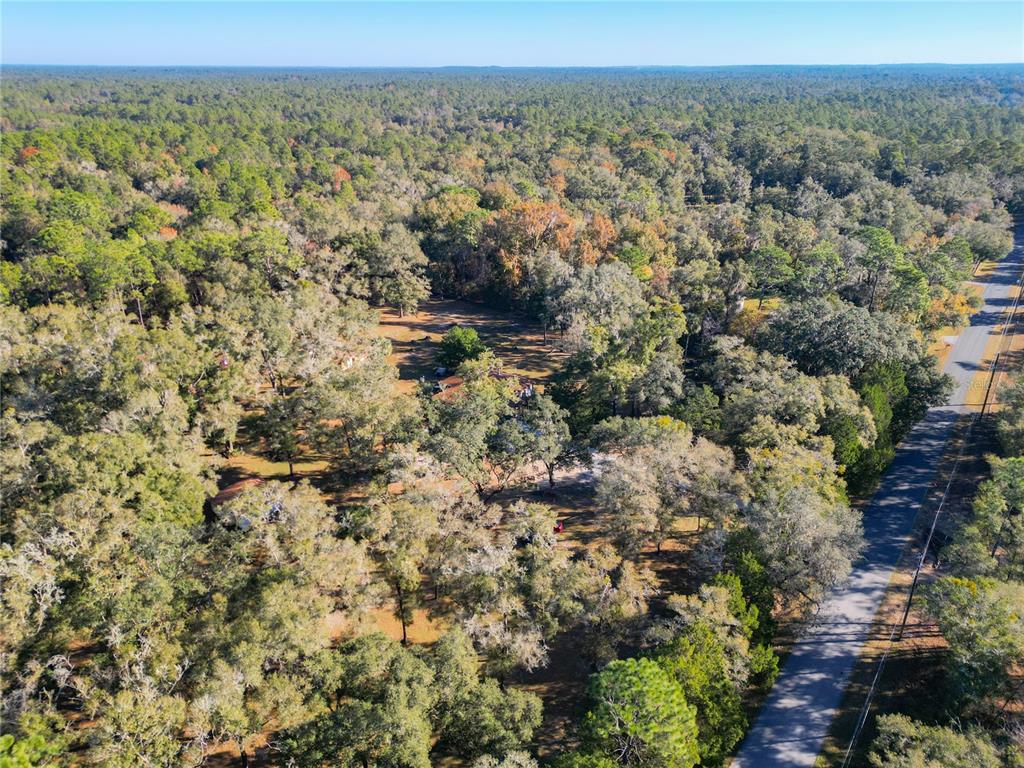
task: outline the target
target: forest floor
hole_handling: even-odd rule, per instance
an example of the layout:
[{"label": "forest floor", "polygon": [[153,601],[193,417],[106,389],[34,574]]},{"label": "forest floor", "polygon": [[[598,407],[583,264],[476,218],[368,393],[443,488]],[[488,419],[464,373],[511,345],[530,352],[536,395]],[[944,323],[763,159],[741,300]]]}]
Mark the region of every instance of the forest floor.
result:
[{"label": "forest floor", "polygon": [[402,315],[391,309],[381,309],[380,334],[391,341],[393,350],[392,358],[400,373],[399,389],[404,392],[413,392],[419,379],[433,380],[440,340],[446,331],[456,325],[475,329],[482,340],[504,364],[506,371],[541,384],[556,371],[564,356],[551,342],[546,341],[542,326],[527,317],[478,303],[459,300],[430,300],[421,304],[417,313]]}]

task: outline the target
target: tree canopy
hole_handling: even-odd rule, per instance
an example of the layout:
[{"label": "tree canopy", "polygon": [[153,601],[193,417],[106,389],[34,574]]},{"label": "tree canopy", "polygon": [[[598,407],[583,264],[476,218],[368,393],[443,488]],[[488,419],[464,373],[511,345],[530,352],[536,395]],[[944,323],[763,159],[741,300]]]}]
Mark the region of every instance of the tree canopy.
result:
[{"label": "tree canopy", "polygon": [[[227,759],[289,765],[528,767],[555,711],[585,711],[557,747],[559,765],[582,767],[722,765],[743,734],[750,694],[769,685],[777,668],[771,645],[780,621],[802,616],[847,574],[862,542],[856,497],[872,487],[910,427],[950,392],[929,351],[929,333],[964,322],[977,303],[965,282],[976,264],[1010,251],[1012,214],[1024,211],[1024,139],[1019,71],[998,66],[701,70],[373,71],[5,69],[0,164],[0,559],[1,764],[63,762],[185,768]],[[978,723],[1020,695],[1021,391],[1010,390],[999,423],[1005,449],[980,492],[927,603],[951,646],[951,696]],[[975,732],[908,734],[897,722],[878,748],[883,759],[916,761],[936,744],[991,753]],[[545,710],[530,687],[559,673],[589,682],[589,698]],[[991,735],[992,749],[1008,754],[1007,737]]]}]

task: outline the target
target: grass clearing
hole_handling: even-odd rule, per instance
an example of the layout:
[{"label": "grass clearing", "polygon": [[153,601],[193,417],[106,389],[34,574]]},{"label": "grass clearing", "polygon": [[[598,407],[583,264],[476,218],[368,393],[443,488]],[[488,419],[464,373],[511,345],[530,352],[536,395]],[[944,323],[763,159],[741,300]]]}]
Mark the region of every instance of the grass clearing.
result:
[{"label": "grass clearing", "polygon": [[760,325],[772,314],[784,306],[784,300],[780,297],[767,297],[762,300],[757,298],[748,298],[743,300],[740,310],[733,319],[729,329],[732,334],[747,338],[751,337]]},{"label": "grass clearing", "polygon": [[[447,629],[443,621],[430,617],[426,608],[418,608],[413,611],[413,620],[407,627],[407,635],[409,643],[415,645],[433,645]],[[378,630],[392,639],[400,641],[402,636],[402,629],[401,624],[394,614],[390,606],[386,605],[371,612],[371,619]]]},{"label": "grass clearing", "polygon": [[983,281],[992,274],[1000,262],[1000,260],[985,260],[978,263],[978,266],[974,269],[971,280],[980,282]]},{"label": "grass clearing", "polygon": [[554,373],[566,356],[555,348],[553,337],[546,341],[543,328],[525,316],[463,300],[431,300],[421,304],[416,313],[402,316],[392,309],[381,309],[380,334],[391,341],[393,349],[392,360],[399,369],[401,392],[413,392],[420,377],[432,381],[441,338],[447,330],[456,325],[475,329],[484,343],[503,361],[506,371],[540,384]]},{"label": "grass clearing", "polygon": [[325,460],[315,460],[297,461],[294,465],[294,478],[290,477],[288,463],[283,461],[275,462],[254,453],[246,452],[237,452],[223,462],[223,472],[233,472],[242,477],[257,477],[267,480],[278,480],[282,481],[299,480],[322,476],[330,464]]}]

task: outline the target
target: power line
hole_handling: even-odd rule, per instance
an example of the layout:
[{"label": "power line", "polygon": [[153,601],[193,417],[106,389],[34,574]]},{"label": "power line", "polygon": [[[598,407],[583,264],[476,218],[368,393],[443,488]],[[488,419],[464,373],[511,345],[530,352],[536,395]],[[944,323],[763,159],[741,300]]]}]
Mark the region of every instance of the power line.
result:
[{"label": "power line", "polygon": [[872,701],[881,675],[894,644],[902,639],[921,571],[931,545],[936,527],[956,475],[965,450],[977,421],[984,416],[997,372],[1002,373],[999,369],[1000,357],[1005,361],[1006,350],[1002,349],[1005,341],[1007,329],[1012,325],[1016,325],[1016,315],[1020,302],[1022,286],[1024,286],[1024,271],[1016,283],[1017,292],[1007,318],[1000,331],[998,350],[992,366],[991,373],[980,412],[973,415],[964,435],[941,498],[937,507],[911,583],[901,622],[894,623],[886,641],[886,647],[880,659],[843,759],[841,768],[848,768],[851,759],[869,715]]},{"label": "power line", "polygon": [[914,594],[942,511],[956,475],[958,467],[979,414],[974,414],[965,433],[938,506],[935,513],[913,577],[902,618],[900,622],[894,623],[886,642],[886,648],[880,660],[860,713],[852,736],[844,757],[842,768],[847,768],[870,711],[870,707],[877,685],[891,649],[896,641],[901,640],[909,615]]}]

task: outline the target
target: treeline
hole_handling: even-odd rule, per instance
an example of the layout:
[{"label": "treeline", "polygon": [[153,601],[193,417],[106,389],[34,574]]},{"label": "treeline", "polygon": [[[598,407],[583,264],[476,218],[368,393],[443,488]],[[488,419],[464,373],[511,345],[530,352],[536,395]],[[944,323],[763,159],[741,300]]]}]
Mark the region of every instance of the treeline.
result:
[{"label": "treeline", "polygon": [[[849,493],[869,490],[909,427],[950,390],[926,349],[931,330],[964,322],[975,303],[964,284],[976,263],[1008,252],[1010,215],[1024,200],[1021,75],[1018,68],[866,70],[423,73],[11,71],[4,86],[0,336],[3,514],[1,531],[3,758],[27,764],[199,765],[230,745],[280,764],[422,766],[443,760],[510,768],[530,765],[528,749],[543,718],[540,698],[516,685],[524,673],[546,668],[551,645],[570,635],[590,684],[590,709],[562,746],[565,765],[720,766],[745,731],[744,698],[773,680],[776,618],[811,607],[847,574],[862,542]],[[538,319],[565,360],[543,393],[510,375],[468,328],[449,331],[440,362],[457,370],[458,388],[400,395],[375,307],[411,312],[430,296],[479,298]],[[592,465],[598,546],[571,546],[547,504],[498,502],[538,467],[555,480],[578,465]],[[328,463],[312,484],[265,482],[214,505],[220,466],[242,436],[289,469],[313,456]],[[703,584],[693,595],[649,567],[686,518],[697,521],[690,569]],[[425,615],[444,630],[432,647],[408,643],[408,629]],[[374,631],[382,607],[401,625],[402,643]]]}]

